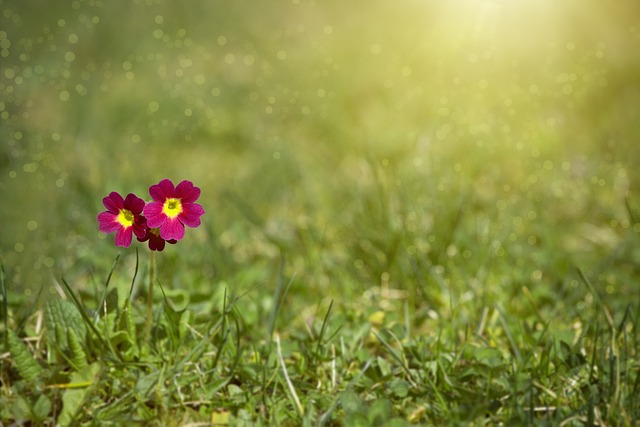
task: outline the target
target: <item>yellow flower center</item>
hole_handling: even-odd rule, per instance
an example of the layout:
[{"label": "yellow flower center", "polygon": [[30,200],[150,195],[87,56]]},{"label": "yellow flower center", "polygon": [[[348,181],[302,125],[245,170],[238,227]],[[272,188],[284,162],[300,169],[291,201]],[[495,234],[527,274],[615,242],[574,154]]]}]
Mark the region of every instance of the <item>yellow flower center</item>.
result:
[{"label": "yellow flower center", "polygon": [[169,198],[165,200],[163,207],[163,213],[172,219],[179,215],[182,211],[182,204],[180,199],[174,198]]},{"label": "yellow flower center", "polygon": [[121,209],[117,217],[117,221],[123,226],[126,228],[132,226],[134,222],[134,216],[129,210],[125,209]]}]

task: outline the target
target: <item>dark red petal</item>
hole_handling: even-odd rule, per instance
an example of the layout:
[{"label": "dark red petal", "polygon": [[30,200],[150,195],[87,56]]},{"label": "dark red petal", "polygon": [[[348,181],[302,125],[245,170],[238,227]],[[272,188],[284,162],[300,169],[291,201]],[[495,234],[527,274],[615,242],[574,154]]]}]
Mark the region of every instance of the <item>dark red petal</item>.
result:
[{"label": "dark red petal", "polygon": [[133,232],[136,236],[138,238],[144,238],[147,232],[147,228],[145,223],[134,223],[133,227]]},{"label": "dark red petal", "polygon": [[135,215],[139,215],[143,210],[145,206],[145,201],[130,192],[126,197],[124,201],[124,208],[129,210]]},{"label": "dark red petal", "polygon": [[182,199],[182,203],[193,203],[200,197],[201,191],[199,188],[194,186],[192,182],[187,180],[183,180],[183,181],[179,183],[175,190],[175,197]]},{"label": "dark red petal", "polygon": [[147,221],[145,217],[141,215],[136,215],[134,219],[134,223],[139,226],[142,227],[147,228]]},{"label": "dark red petal", "polygon": [[146,228],[145,233],[145,235],[141,237],[137,237],[138,239],[138,241],[143,242],[149,240],[150,238],[154,236],[154,235],[149,228]]},{"label": "dark red petal", "polygon": [[161,251],[164,249],[165,245],[165,240],[159,237],[160,236],[153,235],[153,237],[149,239],[149,248],[152,250],[157,251]]}]

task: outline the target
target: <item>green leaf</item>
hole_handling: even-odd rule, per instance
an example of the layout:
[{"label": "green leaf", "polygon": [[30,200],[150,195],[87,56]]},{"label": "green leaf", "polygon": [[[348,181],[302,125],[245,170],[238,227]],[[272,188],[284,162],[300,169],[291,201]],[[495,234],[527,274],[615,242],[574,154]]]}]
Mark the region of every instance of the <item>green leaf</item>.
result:
[{"label": "green leaf", "polygon": [[359,413],[362,409],[362,401],[359,396],[355,393],[351,391],[346,391],[343,395],[341,399],[341,405],[344,411],[349,415]]},{"label": "green leaf", "polygon": [[130,361],[138,358],[140,351],[137,342],[137,335],[135,323],[132,312],[130,300],[126,299],[123,304],[122,308],[119,312],[116,328],[116,332],[109,337],[112,345],[120,351],[124,353],[124,359]]},{"label": "green leaf", "polygon": [[74,373],[71,377],[70,387],[65,391],[62,398],[63,404],[63,408],[57,421],[58,425],[65,427],[71,424],[86,398],[91,389],[90,385],[94,383],[100,370],[100,366],[97,362],[87,366],[78,372]]},{"label": "green leaf", "polygon": [[181,319],[179,326],[179,334],[180,338],[184,339],[187,335],[191,333],[190,325],[194,324],[195,319],[195,315],[193,311],[189,310],[185,310]]},{"label": "green leaf", "polygon": [[498,368],[504,364],[504,359],[502,353],[498,349],[490,347],[469,347],[467,351],[467,356],[471,359],[475,359],[477,363],[478,363],[490,368]]},{"label": "green leaf", "polygon": [[139,379],[135,387],[135,392],[140,395],[146,398],[150,395],[153,389],[160,379],[161,377],[161,371],[155,371],[151,373],[144,376]]},{"label": "green leaf", "polygon": [[83,349],[73,328],[69,328],[67,332],[67,336],[69,345],[69,350],[72,364],[75,370],[78,371],[84,369],[87,365],[87,358],[86,354]]},{"label": "green leaf", "polygon": [[130,361],[137,360],[140,355],[140,349],[137,343],[131,337],[128,332],[124,331],[119,331],[111,334],[109,338],[112,345],[119,353],[123,355],[125,361]]},{"label": "green leaf", "polygon": [[17,420],[26,420],[32,418],[32,409],[29,402],[25,396],[18,396],[12,403],[11,412],[13,417]]},{"label": "green leaf", "polygon": [[20,338],[12,330],[8,330],[8,341],[9,351],[12,357],[12,359],[21,377],[28,381],[33,381],[43,376],[43,369],[37,361],[32,356],[28,348]]},{"label": "green leaf", "polygon": [[170,301],[175,311],[181,312],[188,308],[190,300],[190,293],[183,289],[162,289],[165,294],[165,298]]},{"label": "green leaf", "polygon": [[392,413],[392,406],[390,402],[386,399],[380,399],[375,401],[369,409],[367,413],[367,417],[369,421],[370,425],[381,425],[391,417]]},{"label": "green leaf", "polygon": [[52,299],[47,304],[45,308],[45,314],[46,336],[49,343],[53,343],[57,346],[59,350],[65,352],[69,350],[68,334],[68,330],[73,329],[77,339],[80,340],[84,339],[86,333],[86,329],[81,316],[74,304],[69,301],[61,299]]},{"label": "green leaf", "polygon": [[382,376],[387,376],[391,374],[391,366],[387,360],[386,360],[382,357],[378,356],[377,359],[378,366],[382,375]]},{"label": "green leaf", "polygon": [[107,294],[105,300],[107,313],[117,312],[119,309],[118,303],[119,301],[118,293],[118,289],[116,288],[112,288]]},{"label": "green leaf", "polygon": [[33,416],[38,420],[44,420],[48,417],[51,412],[52,408],[52,403],[49,397],[43,394],[38,397],[38,398],[32,408]]},{"label": "green leaf", "polygon": [[231,397],[232,396],[242,395],[245,393],[244,392],[240,386],[233,384],[229,384],[227,388],[227,391]]},{"label": "green leaf", "polygon": [[407,396],[409,391],[409,384],[405,381],[399,379],[395,379],[390,382],[389,387],[391,391],[395,396],[399,398],[403,398]]}]

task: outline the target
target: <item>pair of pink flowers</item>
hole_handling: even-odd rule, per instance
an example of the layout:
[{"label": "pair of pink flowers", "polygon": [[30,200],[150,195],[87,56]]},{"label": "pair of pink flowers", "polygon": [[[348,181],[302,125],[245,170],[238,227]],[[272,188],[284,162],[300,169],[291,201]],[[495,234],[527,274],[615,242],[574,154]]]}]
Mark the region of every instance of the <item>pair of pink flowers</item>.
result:
[{"label": "pair of pink flowers", "polygon": [[149,188],[149,193],[153,201],[146,203],[140,198],[130,192],[124,199],[118,192],[112,192],[102,200],[107,211],[101,213],[97,216],[100,231],[107,233],[115,232],[115,246],[130,247],[134,233],[139,242],[148,241],[150,250],[163,251],[166,242],[173,244],[182,239],[185,233],[185,225],[189,227],[198,227],[201,223],[200,217],[205,213],[203,207],[195,202],[199,197],[201,192],[191,181],[185,180],[175,186],[171,180],[165,179]]}]

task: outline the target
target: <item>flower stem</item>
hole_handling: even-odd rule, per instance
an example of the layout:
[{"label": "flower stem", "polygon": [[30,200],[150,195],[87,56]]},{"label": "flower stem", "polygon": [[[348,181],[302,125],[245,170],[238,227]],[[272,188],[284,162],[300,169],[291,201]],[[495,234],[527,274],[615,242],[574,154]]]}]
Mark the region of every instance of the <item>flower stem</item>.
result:
[{"label": "flower stem", "polygon": [[147,315],[146,324],[146,336],[147,340],[150,340],[151,334],[151,327],[153,316],[153,284],[155,280],[155,251],[151,250],[150,253],[149,276],[149,287],[147,299],[148,299]]}]

